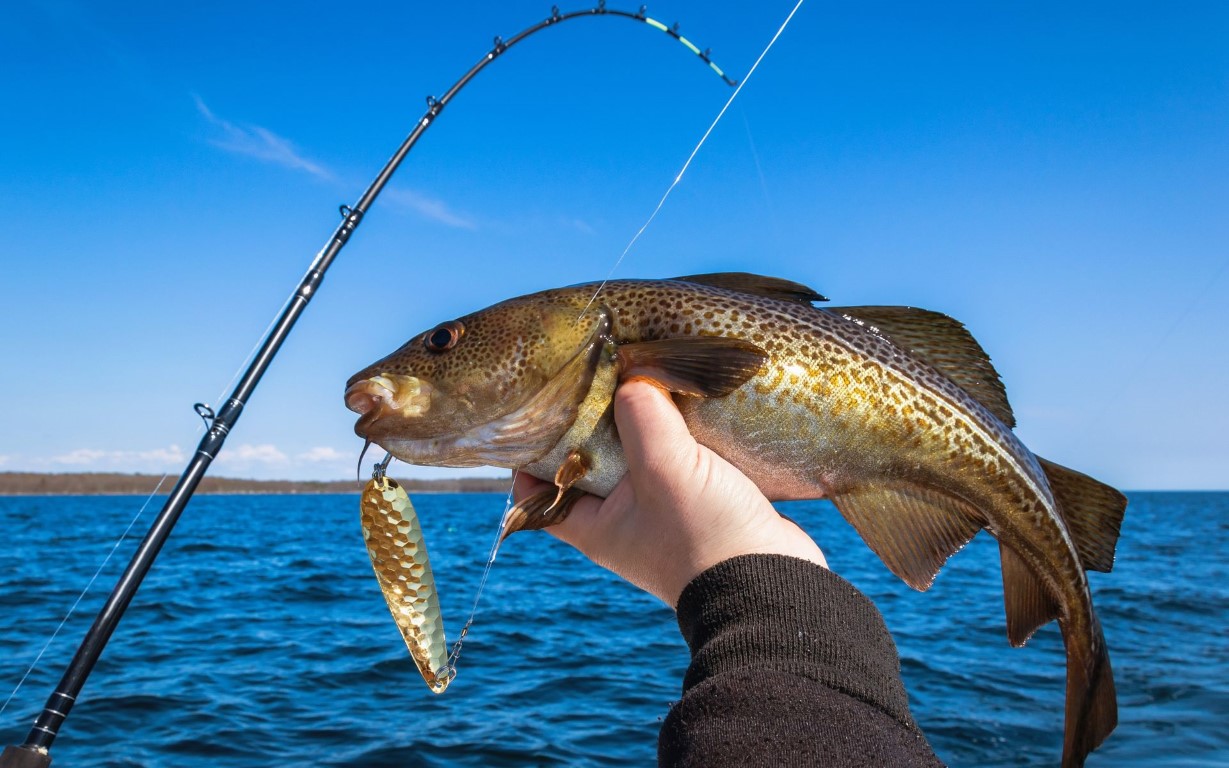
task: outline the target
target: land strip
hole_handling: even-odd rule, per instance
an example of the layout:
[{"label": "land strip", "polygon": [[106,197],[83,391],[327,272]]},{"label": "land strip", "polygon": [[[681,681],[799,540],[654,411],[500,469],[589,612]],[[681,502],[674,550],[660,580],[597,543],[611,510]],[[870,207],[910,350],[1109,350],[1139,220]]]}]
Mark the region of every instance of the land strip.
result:
[{"label": "land strip", "polygon": [[[46,473],[0,472],[0,496],[33,495],[147,495],[158,485],[161,476],[146,474],[99,473]],[[354,480],[326,481],[256,480],[206,476],[196,491],[203,494],[313,494],[358,493],[362,487]],[[489,492],[506,493],[510,486],[510,477],[497,478],[413,479],[396,477],[411,492]],[[169,493],[175,481],[176,476],[168,476],[159,492]]]}]

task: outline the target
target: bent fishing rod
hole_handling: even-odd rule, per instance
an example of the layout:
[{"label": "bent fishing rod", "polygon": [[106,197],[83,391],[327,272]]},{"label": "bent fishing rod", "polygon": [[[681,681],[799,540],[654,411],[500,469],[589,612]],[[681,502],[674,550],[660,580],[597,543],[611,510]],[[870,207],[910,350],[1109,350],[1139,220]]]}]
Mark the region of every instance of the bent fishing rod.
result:
[{"label": "bent fishing rod", "polygon": [[197,403],[195,409],[206,422],[206,432],[156,518],[81,643],[22,746],[8,746],[0,756],[0,768],[40,768],[51,764],[50,748],[104,648],[191,497],[240,416],[247,401],[293,327],[320,286],[327,270],[363,220],[364,216],[411,149],[457,93],[483,69],[517,43],[542,30],[579,17],[615,17],[640,22],[668,34],[694,53],[731,87],[737,84],[711,60],[709,50],[702,50],[681,35],[677,24],[670,26],[647,16],[645,5],[635,12],[607,9],[603,0],[595,8],[565,13],[554,6],[549,17],[506,40],[496,36],[492,49],[447,90],[441,98],[428,97],[425,113],[354,206],[341,205],[342,221],[308,268],[229,397],[216,413],[207,405]]}]

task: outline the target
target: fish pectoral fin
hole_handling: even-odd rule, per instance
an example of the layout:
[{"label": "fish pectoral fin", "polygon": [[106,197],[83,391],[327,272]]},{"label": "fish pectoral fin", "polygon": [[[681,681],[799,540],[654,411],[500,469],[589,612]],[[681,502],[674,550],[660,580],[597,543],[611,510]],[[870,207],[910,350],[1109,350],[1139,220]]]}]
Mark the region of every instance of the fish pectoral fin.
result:
[{"label": "fish pectoral fin", "polygon": [[947,558],[967,544],[983,526],[981,515],[968,503],[941,492],[917,485],[865,488],[832,495],[832,502],[891,571],[913,588],[920,591],[927,590]]},{"label": "fish pectoral fin", "polygon": [[743,272],[726,272],[724,273],[712,273],[684,276],[671,279],[716,287],[764,297],[807,304],[816,301],[829,301],[826,297],[804,285],[783,279]]},{"label": "fish pectoral fin", "polygon": [[1041,627],[1058,616],[1058,605],[1050,596],[1027,563],[1012,550],[1000,542],[1000,552],[1008,638],[1012,646],[1021,647]]},{"label": "fish pectoral fin", "polygon": [[721,397],[735,390],[759,372],[768,358],[767,352],[751,342],[731,337],[681,337],[650,341],[626,343],[619,346],[616,353],[620,381],[636,378],[646,378],[654,381],[673,393],[704,397]]},{"label": "fish pectoral fin", "polygon": [[1107,572],[1112,570],[1117,542],[1128,498],[1115,489],[1079,472],[1037,457],[1046,475],[1062,516],[1074,542],[1082,565],[1087,570]]},{"label": "fish pectoral fin", "polygon": [[560,523],[568,516],[576,502],[585,496],[584,492],[574,488],[557,490],[550,489],[531,495],[516,504],[506,513],[502,533],[500,537],[501,542],[513,533],[521,531],[540,530]]},{"label": "fish pectoral fin", "polygon": [[962,323],[944,314],[905,306],[863,306],[832,308],[828,310],[872,326],[894,344],[937,370],[963,389],[1009,428],[1015,426],[1015,419],[1003,385],[987,354]]}]

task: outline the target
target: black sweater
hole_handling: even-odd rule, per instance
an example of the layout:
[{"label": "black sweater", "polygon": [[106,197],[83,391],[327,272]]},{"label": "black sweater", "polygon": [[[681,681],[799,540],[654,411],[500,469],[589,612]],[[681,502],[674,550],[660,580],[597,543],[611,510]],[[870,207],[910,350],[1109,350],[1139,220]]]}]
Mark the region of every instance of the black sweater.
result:
[{"label": "black sweater", "polygon": [[824,568],[796,558],[777,555],[745,555],[727,560],[703,572],[684,589],[676,609],[680,628],[693,656],[684,681],[682,699],[670,710],[658,739],[659,766],[728,766],[942,766],[909,713],[895,646],[876,607],[850,584]]}]

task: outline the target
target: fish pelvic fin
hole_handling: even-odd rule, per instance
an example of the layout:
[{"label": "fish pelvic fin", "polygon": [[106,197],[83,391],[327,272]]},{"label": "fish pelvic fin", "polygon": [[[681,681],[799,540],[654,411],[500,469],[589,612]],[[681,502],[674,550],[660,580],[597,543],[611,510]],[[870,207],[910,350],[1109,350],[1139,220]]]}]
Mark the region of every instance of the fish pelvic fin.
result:
[{"label": "fish pelvic fin", "polygon": [[1024,560],[1011,549],[1000,541],[1000,553],[1008,639],[1013,647],[1022,647],[1036,631],[1059,615],[1059,607]]},{"label": "fish pelvic fin", "polygon": [[670,279],[716,287],[779,300],[796,302],[808,305],[816,301],[829,301],[826,297],[804,285],[783,279],[743,272],[727,272],[723,273],[710,273],[677,277]]},{"label": "fish pelvic fin", "polygon": [[578,449],[573,449],[568,454],[557,471],[554,481],[561,499],[562,494],[586,476],[591,468],[592,461],[588,454]]},{"label": "fish pelvic fin", "polygon": [[928,364],[959,386],[1009,428],[1015,427],[1015,419],[1003,384],[988,355],[961,322],[941,313],[901,306],[860,306],[828,309],[867,326],[906,352]]},{"label": "fish pelvic fin", "polygon": [[735,390],[759,372],[767,360],[767,352],[753,343],[731,337],[679,337],[619,345],[616,355],[620,380],[647,378],[673,393],[704,397],[721,397]]},{"label": "fish pelvic fin", "polygon": [[862,488],[833,495],[832,500],[840,512],[892,572],[916,590],[927,591],[945,560],[969,542],[984,525],[980,513],[967,502],[944,493],[918,485]]},{"label": "fish pelvic fin", "polygon": [[1065,637],[1068,648],[1067,683],[1064,744],[1062,768],[1082,768],[1088,754],[1103,742],[1116,727],[1118,718],[1116,692],[1110,660],[1100,625],[1094,615],[1090,645],[1080,653],[1072,653],[1072,643],[1077,639]]},{"label": "fish pelvic fin", "polygon": [[1108,572],[1113,568],[1116,546],[1128,499],[1117,490],[1079,472],[1037,457],[1046,475],[1060,511],[1073,540],[1082,565],[1085,570]]},{"label": "fish pelvic fin", "polygon": [[584,492],[574,488],[558,489],[551,488],[527,497],[516,504],[506,513],[502,533],[500,537],[501,542],[514,532],[545,529],[561,522],[570,514],[575,503],[585,496]]}]

